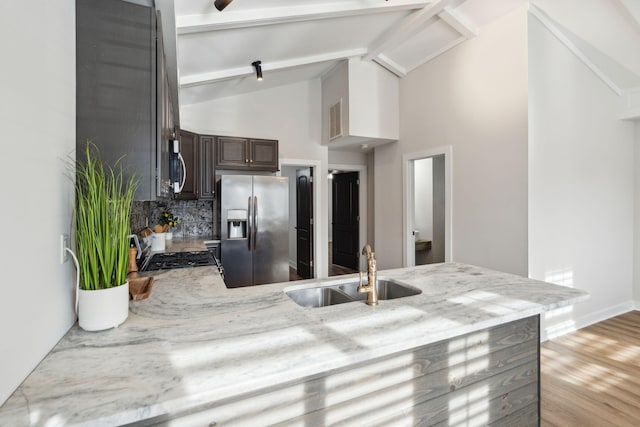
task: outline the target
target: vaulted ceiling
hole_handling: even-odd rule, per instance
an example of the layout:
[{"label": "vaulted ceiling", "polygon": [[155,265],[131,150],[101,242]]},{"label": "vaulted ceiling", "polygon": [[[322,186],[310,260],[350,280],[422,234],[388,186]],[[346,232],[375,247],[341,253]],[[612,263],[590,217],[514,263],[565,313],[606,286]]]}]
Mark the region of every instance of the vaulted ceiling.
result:
[{"label": "vaulted ceiling", "polygon": [[[215,9],[213,0],[155,0],[162,13],[170,77],[178,87],[180,105],[186,105],[320,77],[344,58],[359,57],[376,62],[400,77],[457,45],[477,35],[484,26],[529,2],[525,0],[234,0],[222,11]],[[538,19],[545,19],[557,29],[557,36],[564,37],[623,89],[640,84],[640,1],[634,0],[531,0],[532,8]],[[265,80],[257,82],[251,62],[261,60]]]},{"label": "vaulted ceiling", "polygon": [[[352,57],[360,57],[377,62],[398,76],[403,76],[415,68],[462,42],[475,36],[481,27],[524,4],[525,0],[248,0],[234,0],[221,12],[214,7],[213,0],[175,0],[176,51],[180,96],[180,104],[185,105],[319,77],[341,60]],[[251,63],[257,60],[261,61],[265,79],[258,83]],[[163,9],[163,1],[159,1],[159,7]]]}]

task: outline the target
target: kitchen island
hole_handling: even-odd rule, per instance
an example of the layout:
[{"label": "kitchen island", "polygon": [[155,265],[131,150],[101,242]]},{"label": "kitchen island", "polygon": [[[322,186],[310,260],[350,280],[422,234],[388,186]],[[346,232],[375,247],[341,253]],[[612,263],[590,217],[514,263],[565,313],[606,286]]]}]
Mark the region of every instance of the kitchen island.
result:
[{"label": "kitchen island", "polygon": [[493,413],[502,413],[506,420],[523,419],[536,426],[538,413],[538,315],[542,312],[577,303],[587,298],[586,292],[463,264],[448,263],[378,272],[379,278],[391,278],[422,290],[420,295],[380,302],[375,308],[359,301],[319,308],[302,308],[287,297],[284,289],[351,282],[354,275],[227,290],[214,266],[153,272],[155,283],[149,299],[130,303],[130,318],[116,329],[91,334],[74,326],[0,409],[0,425],[107,425],[168,423],[175,425],[267,425],[282,421],[307,425],[385,425],[393,421],[409,424],[440,422],[487,425]]}]

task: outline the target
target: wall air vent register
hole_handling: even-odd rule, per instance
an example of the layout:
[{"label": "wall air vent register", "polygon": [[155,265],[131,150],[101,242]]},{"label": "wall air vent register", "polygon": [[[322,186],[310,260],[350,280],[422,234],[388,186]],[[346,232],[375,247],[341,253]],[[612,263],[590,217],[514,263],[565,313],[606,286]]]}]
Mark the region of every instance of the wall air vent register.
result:
[{"label": "wall air vent register", "polygon": [[332,140],[342,136],[342,116],[341,112],[342,108],[342,98],[335,104],[330,107],[330,127],[329,140]]}]

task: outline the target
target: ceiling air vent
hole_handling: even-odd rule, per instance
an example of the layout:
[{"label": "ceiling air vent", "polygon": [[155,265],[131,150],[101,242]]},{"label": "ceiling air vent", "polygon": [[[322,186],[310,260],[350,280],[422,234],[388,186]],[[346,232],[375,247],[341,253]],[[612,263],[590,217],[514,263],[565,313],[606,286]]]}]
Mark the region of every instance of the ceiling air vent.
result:
[{"label": "ceiling air vent", "polygon": [[329,140],[332,140],[342,136],[342,116],[341,112],[342,102],[342,98],[335,104],[330,107],[330,129]]}]

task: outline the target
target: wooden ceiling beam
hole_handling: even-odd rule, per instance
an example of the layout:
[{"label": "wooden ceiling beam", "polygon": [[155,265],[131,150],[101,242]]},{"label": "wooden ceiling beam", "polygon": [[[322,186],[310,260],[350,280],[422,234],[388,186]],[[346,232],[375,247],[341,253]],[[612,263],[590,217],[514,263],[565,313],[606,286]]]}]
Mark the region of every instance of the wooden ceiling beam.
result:
[{"label": "wooden ceiling beam", "polygon": [[459,33],[467,39],[473,38],[478,35],[478,28],[468,20],[465,16],[450,7],[446,7],[438,16],[440,18]]},{"label": "wooden ceiling beam", "polygon": [[345,0],[340,2],[334,2],[325,4],[301,5],[290,7],[277,7],[252,10],[241,10],[237,11],[227,10],[221,13],[213,9],[211,13],[199,15],[176,16],[176,26],[178,35],[196,33],[285,23],[344,17],[368,14],[419,9],[438,0],[397,0],[392,3],[375,0]]},{"label": "wooden ceiling beam", "polygon": [[[360,48],[343,51],[339,51],[303,57],[298,57],[286,60],[271,62],[262,60],[262,71],[264,72],[279,70],[330,61],[335,61],[355,57],[362,57],[366,52],[366,48]],[[216,71],[180,77],[180,87],[188,87],[202,85],[254,74],[255,70],[253,66],[247,64],[247,66]]]},{"label": "wooden ceiling beam", "polygon": [[428,24],[430,20],[440,14],[452,0],[437,0],[425,6],[421,9],[410,14],[376,40],[369,46],[367,55],[363,58],[366,60],[374,60],[378,55],[392,47],[400,44],[423,26]]},{"label": "wooden ceiling beam", "polygon": [[405,77],[407,74],[407,69],[396,62],[392,60],[383,54],[379,54],[372,60],[394,74],[399,77]]}]

